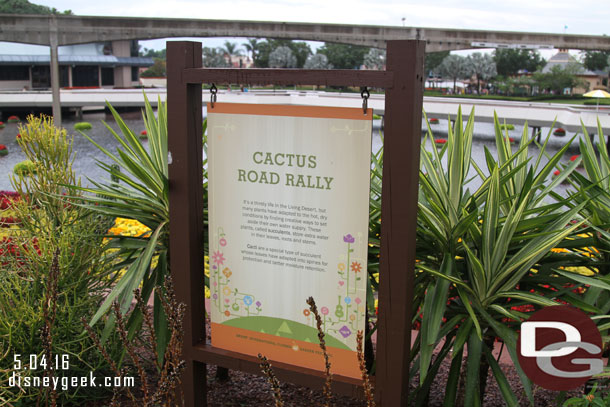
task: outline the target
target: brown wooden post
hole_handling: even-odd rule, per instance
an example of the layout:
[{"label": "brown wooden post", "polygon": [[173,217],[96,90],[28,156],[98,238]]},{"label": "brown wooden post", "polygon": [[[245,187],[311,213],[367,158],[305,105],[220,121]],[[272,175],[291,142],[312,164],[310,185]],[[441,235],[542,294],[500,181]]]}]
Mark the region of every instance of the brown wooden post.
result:
[{"label": "brown wooden post", "polygon": [[418,198],[419,164],[423,91],[423,75],[425,42],[400,40],[387,42],[387,71],[394,72],[394,86],[386,90],[385,109],[384,158],[383,171],[379,305],[376,382],[376,398],[382,407],[406,406],[409,386],[409,359],[411,340],[411,324]]},{"label": "brown wooden post", "polygon": [[187,68],[200,68],[202,64],[202,48],[199,42],[180,42],[167,42],[167,59],[172,62],[167,67],[168,88],[167,86],[169,170],[170,183],[169,187],[170,215],[170,267],[174,281],[177,300],[187,305],[184,321],[184,342],[183,357],[188,362],[182,378],[182,386],[186,406],[206,406],[206,365],[192,358],[192,347],[205,341],[204,262],[203,250],[204,238],[203,211],[202,136],[202,89],[200,84],[187,84],[183,79],[183,71]]}]

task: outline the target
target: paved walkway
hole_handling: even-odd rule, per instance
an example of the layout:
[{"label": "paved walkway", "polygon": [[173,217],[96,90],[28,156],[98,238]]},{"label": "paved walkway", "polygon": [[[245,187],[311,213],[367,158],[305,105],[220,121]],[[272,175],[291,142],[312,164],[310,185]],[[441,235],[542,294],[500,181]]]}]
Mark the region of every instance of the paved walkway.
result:
[{"label": "paved walkway", "polygon": [[[510,124],[521,125],[527,120],[529,126],[548,127],[555,121],[555,127],[562,127],[569,132],[578,132],[581,128],[581,121],[585,124],[590,132],[595,133],[599,119],[606,134],[610,132],[610,106],[587,106],[533,102],[522,102],[456,98],[424,97],[424,109],[429,117],[448,118],[455,119],[458,107],[462,106],[462,112],[468,114],[474,106],[477,122],[493,122],[494,112],[503,120]],[[307,91],[290,91],[256,90],[251,92],[231,91],[219,91],[218,102],[309,105],[359,107],[363,104],[359,94]],[[61,106],[76,108],[97,106],[102,108],[107,100],[115,107],[132,107],[143,106],[143,93],[141,89],[89,89],[85,90],[61,90]],[[51,92],[0,92],[0,109],[8,107],[51,107]],[[368,104],[379,114],[383,114],[385,107],[384,95],[372,94]],[[152,88],[145,91],[152,103],[156,104],[158,97],[165,102],[167,89],[159,88]],[[205,89],[202,95],[204,103],[210,99]]]}]

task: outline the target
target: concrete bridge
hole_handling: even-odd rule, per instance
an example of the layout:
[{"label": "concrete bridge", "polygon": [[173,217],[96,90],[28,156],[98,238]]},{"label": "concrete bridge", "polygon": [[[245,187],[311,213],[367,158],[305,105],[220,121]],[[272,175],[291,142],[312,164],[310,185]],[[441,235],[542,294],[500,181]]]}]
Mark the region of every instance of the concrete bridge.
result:
[{"label": "concrete bridge", "polygon": [[385,48],[386,40],[417,39],[426,40],[426,52],[450,50],[471,49],[479,47],[492,48],[560,48],[586,50],[610,50],[610,37],[603,36],[500,31],[363,25],[219,20],[161,18],[49,15],[24,15],[0,14],[0,41],[26,43],[53,46],[55,42],[59,46],[83,43],[136,39],[140,40],[177,37],[248,37],[294,39],[340,43],[380,48]]}]

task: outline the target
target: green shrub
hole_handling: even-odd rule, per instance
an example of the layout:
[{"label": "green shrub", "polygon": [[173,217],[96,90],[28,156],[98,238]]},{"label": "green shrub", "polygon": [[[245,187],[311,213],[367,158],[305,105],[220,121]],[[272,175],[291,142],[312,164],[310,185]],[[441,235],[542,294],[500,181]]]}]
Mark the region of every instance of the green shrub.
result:
[{"label": "green shrub", "polygon": [[499,125],[500,130],[514,130],[515,128],[513,124],[508,124],[504,123]]},{"label": "green shrub", "polygon": [[590,100],[586,100],[582,103],[585,105],[591,105],[595,106],[599,104],[600,105],[610,105],[610,99],[601,99],[591,98]]},{"label": "green shrub", "polygon": [[[24,365],[29,363],[29,354],[40,360],[54,361],[56,355],[60,361],[68,355],[68,370],[47,370],[41,367],[33,371],[19,370],[21,376],[83,377],[92,372],[95,377],[111,376],[108,364],[98,352],[80,322],[82,317],[90,319],[113,284],[109,266],[103,260],[102,233],[109,228],[111,221],[82,207],[78,194],[71,185],[79,185],[71,168],[73,162],[72,143],[65,131],[55,128],[52,119],[29,116],[27,125],[20,127],[19,145],[29,160],[28,166],[36,177],[13,176],[11,180],[20,196],[28,198],[14,201],[12,207],[16,217],[20,218],[20,229],[13,232],[0,248],[5,255],[0,261],[3,265],[0,275],[0,342],[8,356],[0,359],[0,406],[5,402],[16,403],[21,406],[37,405],[41,400],[43,405],[53,405],[53,399],[61,406],[83,405],[85,401],[106,397],[111,389],[100,387],[70,387],[53,392],[46,388],[8,386],[8,380],[14,372],[14,355],[22,355]],[[118,359],[121,351],[113,335],[107,346],[111,355]],[[92,328],[101,334],[103,326],[99,324]],[[55,364],[48,363],[47,367],[55,368]]]},{"label": "green shrub", "polygon": [[27,177],[36,173],[37,171],[36,165],[30,160],[23,160],[25,161],[20,162],[15,165],[13,169],[13,173],[18,176]]},{"label": "green shrub", "polygon": [[74,129],[78,131],[86,131],[92,129],[92,127],[91,123],[87,122],[79,122],[74,125]]}]

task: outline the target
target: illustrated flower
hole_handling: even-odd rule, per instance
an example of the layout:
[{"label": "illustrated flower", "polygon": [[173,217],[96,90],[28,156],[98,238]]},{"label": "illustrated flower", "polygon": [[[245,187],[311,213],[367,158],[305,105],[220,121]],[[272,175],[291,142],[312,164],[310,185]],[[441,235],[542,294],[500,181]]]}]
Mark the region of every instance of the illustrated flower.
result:
[{"label": "illustrated flower", "polygon": [[358,296],[355,300],[356,304],[359,304],[357,305],[361,304],[362,301]]},{"label": "illustrated flower", "polygon": [[227,278],[229,278],[232,274],[231,270],[227,267],[225,268],[224,268],[222,272],[225,276]]},{"label": "illustrated flower", "polygon": [[352,262],[351,265],[351,270],[356,273],[357,273],[362,271],[362,265],[358,262]]},{"label": "illustrated flower", "polygon": [[346,297],[345,296],[344,301],[346,304],[350,304],[351,303],[351,299],[350,297]]},{"label": "illustrated flower", "polygon": [[226,246],[227,242],[225,238],[224,237],[220,239],[219,242],[220,246],[222,246],[222,247]]},{"label": "illustrated flower", "polygon": [[252,297],[247,295],[243,299],[244,304],[247,306],[248,306],[252,305],[253,301],[253,299]]},{"label": "illustrated flower", "polygon": [[308,317],[311,313],[309,309],[304,309],[303,312],[304,316]]},{"label": "illustrated flower", "polygon": [[215,301],[218,297],[218,296],[215,292],[212,297]]},{"label": "illustrated flower", "polygon": [[329,314],[329,310],[326,306],[322,307],[320,311],[321,311],[322,315],[327,315]]},{"label": "illustrated flower", "polygon": [[225,286],[223,290],[223,293],[226,295],[230,295],[231,293],[231,292],[230,288]]},{"label": "illustrated flower", "polygon": [[230,312],[227,310],[225,311],[224,312],[225,316],[229,317],[230,316]]},{"label": "illustrated flower", "polygon": [[222,252],[218,251],[217,251],[213,253],[212,258],[213,256],[213,261],[219,265],[223,265],[225,259]]},{"label": "illustrated flower", "polygon": [[355,238],[350,234],[347,234],[347,235],[343,237],[344,242],[349,243],[353,243],[355,242]]},{"label": "illustrated flower", "polygon": [[256,301],[255,306],[260,308],[262,304],[260,301]]},{"label": "illustrated flower", "polygon": [[351,314],[353,315],[350,315],[350,320],[353,321],[356,319],[355,315]]},{"label": "illustrated flower", "polygon": [[345,269],[345,265],[344,263],[340,263],[338,264],[338,268],[340,271],[344,271]]}]

